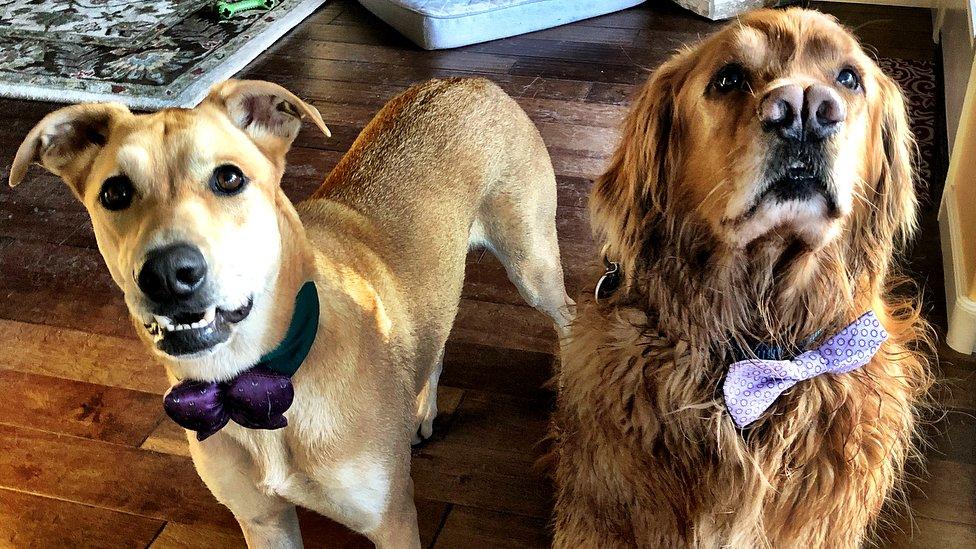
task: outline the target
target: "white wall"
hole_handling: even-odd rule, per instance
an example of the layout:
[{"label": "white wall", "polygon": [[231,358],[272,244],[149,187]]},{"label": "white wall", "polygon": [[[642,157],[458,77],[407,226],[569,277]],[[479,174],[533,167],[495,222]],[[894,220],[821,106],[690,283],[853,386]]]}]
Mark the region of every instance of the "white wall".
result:
[{"label": "white wall", "polygon": [[942,0],[943,4],[935,13],[935,30],[942,42],[947,125],[951,153],[949,167],[939,216],[946,280],[948,323],[947,343],[958,352],[969,353],[976,349],[976,211],[972,206],[976,201],[976,156],[972,152],[976,147],[976,67],[974,63],[974,18],[976,14],[976,0]]},{"label": "white wall", "polygon": [[955,140],[967,84],[974,60],[974,17],[976,17],[976,0],[941,0],[943,3],[936,15],[936,31],[941,37],[945,83],[945,92],[947,128],[951,151]]}]

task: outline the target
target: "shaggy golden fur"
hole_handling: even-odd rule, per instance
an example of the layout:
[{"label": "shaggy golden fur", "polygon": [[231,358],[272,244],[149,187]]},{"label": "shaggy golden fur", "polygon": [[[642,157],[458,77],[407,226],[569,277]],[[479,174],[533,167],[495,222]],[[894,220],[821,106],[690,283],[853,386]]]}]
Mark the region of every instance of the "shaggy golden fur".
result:
[{"label": "shaggy golden fur", "polygon": [[[608,170],[596,183],[590,200],[594,229],[608,257],[621,263],[625,282],[609,300],[582,303],[564,350],[558,404],[552,427],[556,482],[555,539],[556,547],[857,547],[866,543],[886,501],[896,491],[907,460],[914,457],[918,410],[932,381],[923,352],[928,345],[928,330],[914,301],[895,296],[892,258],[898,244],[913,233],[916,206],[912,164],[913,145],[901,92],[834,19],[810,10],[756,11],[664,64],[638,93]],[[723,402],[721,386],[735,346],[763,340],[797,351],[801,341],[822,329],[821,342],[869,309],[876,312],[891,336],[871,362],[850,374],[821,376],[800,383],[782,395],[758,421],[743,430],[736,429]],[[820,168],[836,203],[832,209],[826,196],[786,206],[764,202],[761,193],[775,150],[756,115],[764,95],[786,83],[827,85],[843,102],[847,115],[839,131],[825,143]],[[744,66],[748,81],[741,91],[718,95],[713,84],[716,72],[731,62]],[[834,79],[845,67],[857,71],[861,85],[856,91],[840,87]]]}]

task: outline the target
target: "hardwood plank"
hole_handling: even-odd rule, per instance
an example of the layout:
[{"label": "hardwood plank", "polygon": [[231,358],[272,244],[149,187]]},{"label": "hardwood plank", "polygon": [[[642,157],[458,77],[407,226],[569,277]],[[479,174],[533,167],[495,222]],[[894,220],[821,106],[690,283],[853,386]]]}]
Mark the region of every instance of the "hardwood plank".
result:
[{"label": "hardwood plank", "polygon": [[55,246],[17,240],[8,244],[0,261],[0,318],[65,327],[124,338],[135,338],[121,294],[112,280],[97,250],[65,246]]},{"label": "hardwood plank", "polygon": [[653,42],[642,42],[638,41],[625,45],[584,43],[569,41],[540,40],[527,36],[514,37],[508,40],[487,42],[466,47],[465,51],[508,56],[519,59],[536,58],[607,65],[618,65],[623,67],[636,66],[648,69],[654,69],[665,61],[681,46],[697,39],[697,35],[680,31],[676,32],[663,31],[657,33]]},{"label": "hardwood plank", "polygon": [[[441,447],[484,448],[496,453],[508,455],[511,459],[521,463],[535,463],[537,456],[533,449],[546,434],[549,422],[548,416],[552,403],[551,399],[535,397],[531,398],[493,394],[486,391],[471,390],[467,392],[452,421],[450,439],[443,442]],[[526,474],[525,469],[516,469],[518,475]]]},{"label": "hardwood plank", "polygon": [[902,519],[897,526],[897,530],[887,535],[880,543],[880,547],[887,549],[970,549],[976,546],[976,527],[969,525],[920,517],[911,522],[907,519]]},{"label": "hardwood plank", "polygon": [[140,446],[141,449],[167,454],[175,455],[190,458],[189,446],[184,429],[174,422],[165,417],[163,420],[159,422],[153,430]]},{"label": "hardwood plank", "polygon": [[164,417],[160,395],[4,369],[0,369],[0,384],[13,398],[0,399],[0,423],[17,427],[24,427],[138,447]]},{"label": "hardwood plank", "polygon": [[461,343],[449,339],[445,348],[444,369],[441,379],[443,383],[467,389],[485,390],[500,394],[526,396],[537,396],[548,391],[544,388],[552,378],[554,356],[550,353],[521,351],[467,343]]},{"label": "hardwood plank", "polygon": [[[518,102],[535,123],[557,123],[618,129],[628,109],[621,106],[595,103],[582,103],[570,101],[533,98],[518,98]],[[594,136],[594,139],[598,139],[602,136]],[[615,137],[618,132],[614,131]]]},{"label": "hardwood plank", "polygon": [[[395,79],[394,83],[382,84],[368,81],[355,81],[331,80],[317,74],[304,77],[283,75],[276,77],[276,81],[302,97],[360,105],[365,104],[375,106],[377,111],[388,100],[417,82],[409,81],[398,83],[400,79]],[[586,97],[592,86],[591,82],[505,75],[501,74],[484,75],[514,97],[531,97],[570,101],[578,101]],[[466,77],[483,76],[478,74],[457,72],[453,76]],[[442,77],[452,76],[451,72],[446,72]],[[357,89],[363,90],[357,93]]]},{"label": "hardwood plank", "polygon": [[[26,180],[15,189],[0,193],[0,236],[15,239],[39,240],[64,245],[87,247],[95,247],[95,240],[87,212],[71,193],[63,182],[39,168],[32,168]],[[7,175],[3,173],[0,177],[5,182]]]},{"label": "hardwood plank", "polygon": [[95,548],[146,547],[153,539],[163,526],[163,521],[21,492],[0,488],[0,547],[78,547]]},{"label": "hardwood plank", "polygon": [[586,97],[584,101],[617,105],[629,106],[641,85],[637,85],[614,83],[595,83]]},{"label": "hardwood plank", "polygon": [[[212,549],[244,547],[244,539],[239,527],[235,525],[184,524],[170,521],[150,547],[154,549],[187,549],[201,547]],[[367,549],[374,547],[366,538],[327,518],[299,507],[298,514],[304,545],[308,547],[334,547]],[[423,500],[416,501],[421,541],[425,547],[431,544],[448,510],[447,504]]]},{"label": "hardwood plank", "polygon": [[921,479],[911,491],[911,509],[919,517],[949,521],[976,526],[976,465],[931,457],[926,464],[926,471]]},{"label": "hardwood plank", "polygon": [[191,524],[200,523],[234,524],[229,511],[215,500],[198,476],[189,459],[99,441],[4,425],[0,425],[0,487],[21,491],[160,520],[171,520]]},{"label": "hardwood plank", "polygon": [[591,157],[557,151],[550,151],[552,161],[554,170],[557,176],[564,176],[591,179],[595,179],[603,174],[609,163],[609,156],[603,156]]},{"label": "hardwood plank", "polygon": [[931,61],[934,57],[934,49],[932,41],[932,16],[926,11],[906,7],[871,5],[863,5],[829,2],[813,2],[812,7],[839,18],[841,22],[855,33],[867,49],[882,56]]},{"label": "hardwood plank", "polygon": [[587,126],[578,124],[568,124],[545,122],[537,122],[536,124],[549,150],[553,153],[569,151],[582,156],[604,158],[612,154],[619,139],[619,131],[616,125],[608,127]]},{"label": "hardwood plank", "polygon": [[451,335],[451,340],[458,342],[479,344],[500,348],[547,353],[552,353],[556,350],[557,337],[551,319],[539,312],[528,307],[486,302],[479,302],[462,299]]},{"label": "hardwood plank", "polygon": [[203,523],[190,525],[174,522],[167,522],[159,535],[149,546],[154,549],[190,549],[198,547],[206,547],[210,549],[228,549],[245,547],[245,541],[238,525],[228,525],[216,526]]},{"label": "hardwood plank", "polygon": [[944,417],[933,427],[932,443],[934,447],[935,455],[951,460],[976,466],[976,416],[963,410],[947,409]]},{"label": "hardwood plank", "polygon": [[457,411],[446,436],[421,447],[414,453],[413,474],[419,497],[540,518],[547,516],[550,508],[549,490],[545,489],[542,473],[533,466],[540,451],[536,444],[545,434],[549,405],[537,398],[506,397],[481,391],[469,391]]},{"label": "hardwood plank", "polygon": [[524,35],[525,38],[541,40],[551,40],[600,44],[617,44],[626,45],[634,43],[639,33],[638,29],[633,29],[598,27],[589,27],[581,25],[571,24],[542,30]]},{"label": "hardwood plank", "polygon": [[155,362],[141,342],[132,339],[98,334],[94,335],[85,331],[5,320],[0,319],[0,341],[5,342],[0,347],[0,368],[49,376],[162,395],[169,386],[163,368]]},{"label": "hardwood plank", "polygon": [[581,80],[590,80],[596,82],[635,84],[645,81],[649,75],[649,69],[637,66],[606,65],[596,62],[589,63],[560,60],[525,58],[519,58],[512,68],[509,74],[525,76],[540,76],[546,78],[551,78]]},{"label": "hardwood plank", "polygon": [[374,26],[344,25],[337,24],[329,24],[325,25],[308,25],[297,31],[292,37],[296,43],[309,39],[358,44],[378,45],[412,50],[419,49],[404,36],[396,32],[391,32],[387,29],[379,29]]},{"label": "hardwood plank", "polygon": [[971,413],[976,413],[976,367],[976,357],[959,355],[944,345],[940,345],[938,350],[940,361],[938,368],[939,378],[943,381],[943,386],[939,388],[940,403],[947,407]]},{"label": "hardwood plank", "polygon": [[661,16],[661,12],[675,11],[675,6],[653,6],[658,9],[652,10],[648,9],[644,6],[638,6],[632,8],[584,20],[577,23],[581,26],[593,27],[636,29],[642,29],[654,24],[657,18]]},{"label": "hardwood plank", "polygon": [[552,545],[545,520],[537,519],[457,505],[452,509],[434,546],[438,549],[461,549],[473,547],[513,548],[545,548]]},{"label": "hardwood plank", "polygon": [[275,54],[283,57],[293,54],[298,57],[342,61],[368,62],[400,67],[413,66],[459,70],[471,72],[492,72],[505,73],[515,64],[514,58],[469,50],[447,50],[432,52],[411,50],[374,45],[354,44],[311,39],[303,42],[301,50],[292,52],[279,51]]}]

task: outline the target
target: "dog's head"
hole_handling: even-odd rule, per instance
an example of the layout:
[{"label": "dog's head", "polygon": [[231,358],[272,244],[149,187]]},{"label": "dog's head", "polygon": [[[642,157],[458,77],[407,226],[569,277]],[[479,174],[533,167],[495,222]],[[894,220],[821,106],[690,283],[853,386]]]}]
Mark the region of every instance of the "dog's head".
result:
[{"label": "dog's head", "polygon": [[623,261],[633,263],[647,246],[649,219],[666,219],[672,235],[692,230],[734,253],[773,235],[782,240],[792,239],[812,251],[843,241],[853,255],[868,256],[880,249],[890,249],[895,238],[911,232],[915,219],[915,195],[912,185],[911,150],[913,146],[900,90],[863,51],[854,37],[830,17],[811,10],[758,10],[666,62],[641,90],[624,128],[624,140],[593,192],[594,223]]},{"label": "dog's head", "polygon": [[[279,187],[287,151],[300,129],[302,116],[307,116],[328,135],[318,111],[279,86],[261,81],[229,81],[215,86],[203,103],[194,109],[169,109],[139,116],[118,104],[82,104],[61,109],[41,119],[19,148],[11,168],[10,186],[21,182],[30,163],[36,161],[65,181],[89,212],[99,248],[114,280],[125,294],[125,300],[141,334],[162,356],[178,360],[213,359],[240,334],[248,332],[248,318],[253,318],[274,287],[282,251],[280,208],[285,198]],[[237,342],[235,352],[247,342]]]}]

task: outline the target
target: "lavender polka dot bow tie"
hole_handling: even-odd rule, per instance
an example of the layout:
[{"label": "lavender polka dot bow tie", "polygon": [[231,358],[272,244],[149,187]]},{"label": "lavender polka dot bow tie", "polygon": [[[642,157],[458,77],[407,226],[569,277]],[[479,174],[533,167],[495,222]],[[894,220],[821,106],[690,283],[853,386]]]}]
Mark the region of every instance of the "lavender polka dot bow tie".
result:
[{"label": "lavender polka dot bow tie", "polygon": [[284,414],[293,402],[294,390],[291,379],[308,355],[316,336],[319,318],[319,302],[314,282],[306,282],[298,293],[291,322],[283,340],[274,350],[260,358],[259,363],[226,382],[185,380],[170,388],[164,397],[164,409],[172,420],[186,429],[196,431],[198,440],[202,441],[220,430],[231,420],[246,428],[255,429],[279,429],[288,425]]},{"label": "lavender polka dot bow tie", "polygon": [[781,394],[800,381],[809,379],[825,373],[840,374],[847,373],[867,364],[880,348],[888,336],[875,314],[870,310],[818,347],[803,353],[791,360],[746,359],[734,363],[730,366],[723,388],[726,405],[736,425],[740,428],[744,428],[759,418]]}]

